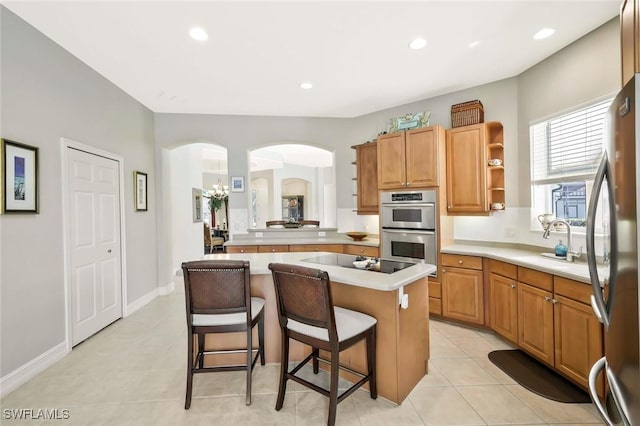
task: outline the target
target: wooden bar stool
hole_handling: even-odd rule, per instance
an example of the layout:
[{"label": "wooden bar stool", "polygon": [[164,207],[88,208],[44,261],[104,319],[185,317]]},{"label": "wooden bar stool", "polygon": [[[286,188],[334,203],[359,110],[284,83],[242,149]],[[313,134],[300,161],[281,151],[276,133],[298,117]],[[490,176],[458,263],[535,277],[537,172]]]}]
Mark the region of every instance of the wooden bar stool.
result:
[{"label": "wooden bar stool", "polygon": [[[272,263],[268,266],[272,273],[275,289],[277,307],[282,336],[281,364],[279,388],[275,410],[280,410],[283,405],[287,380],[291,379],[328,397],[329,401],[328,426],[334,426],[336,417],[337,404],[343,400],[368,381],[372,400],[377,398],[375,362],[376,319],[363,313],[334,306],[332,300],[329,275],[326,271],[294,265]],[[367,358],[367,373],[363,374],[352,370],[348,371],[359,376],[360,380],[338,396],[339,360],[339,353],[366,338]],[[318,374],[318,365],[320,349],[330,352],[330,389],[326,390],[296,375],[296,374],[308,361],[313,360],[313,373]],[[311,346],[313,352],[289,372],[288,370],[289,339],[293,339]]]},{"label": "wooden bar stool", "polygon": [[[185,402],[185,410],[190,408],[192,394],[193,374],[207,372],[246,370],[246,406],[251,404],[251,385],[252,371],[259,356],[261,365],[265,365],[264,344],[264,299],[250,296],[250,281],[249,262],[240,260],[204,260],[181,263],[184,276],[186,313],[188,332],[187,380]],[[246,332],[247,343],[245,348],[210,351],[205,351],[205,334],[232,333],[234,332]],[[204,366],[204,355],[234,353],[246,352],[246,364],[207,367]],[[258,349],[253,349],[252,330],[258,324]],[[194,361],[194,338],[197,334],[198,350]]]}]

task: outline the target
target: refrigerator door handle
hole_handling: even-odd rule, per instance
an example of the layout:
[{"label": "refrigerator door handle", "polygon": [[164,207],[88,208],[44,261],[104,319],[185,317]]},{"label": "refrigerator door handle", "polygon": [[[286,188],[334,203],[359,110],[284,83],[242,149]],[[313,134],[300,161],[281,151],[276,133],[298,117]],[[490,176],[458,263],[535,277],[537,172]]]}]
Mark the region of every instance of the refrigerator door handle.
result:
[{"label": "refrigerator door handle", "polygon": [[[587,213],[586,234],[587,258],[589,273],[593,291],[591,298],[591,304],[598,319],[607,327],[609,327],[610,317],[604,297],[598,274],[596,259],[595,240],[595,220],[598,202],[603,184],[606,178],[609,194],[608,198],[609,204],[610,214],[615,214],[615,202],[613,198],[613,192],[612,183],[610,177],[609,163],[606,150],[603,155],[595,177]],[[614,285],[614,279],[613,275],[615,270],[617,255],[612,251],[617,249],[615,231],[616,233],[615,221],[611,221],[610,225],[611,251],[609,285]]]},{"label": "refrigerator door handle", "polygon": [[614,424],[609,417],[609,416],[597,393],[597,388],[596,381],[599,374],[606,366],[606,358],[602,356],[592,367],[589,373],[589,391],[593,402],[602,418],[608,426],[614,426]]}]

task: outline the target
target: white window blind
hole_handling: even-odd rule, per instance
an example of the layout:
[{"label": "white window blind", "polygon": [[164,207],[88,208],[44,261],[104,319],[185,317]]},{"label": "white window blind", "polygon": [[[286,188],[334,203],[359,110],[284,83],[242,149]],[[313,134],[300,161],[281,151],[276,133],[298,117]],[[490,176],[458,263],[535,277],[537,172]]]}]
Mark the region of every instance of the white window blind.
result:
[{"label": "white window blind", "polygon": [[593,178],[597,170],[599,160],[604,148],[605,126],[606,111],[613,100],[609,99],[552,119],[532,125],[530,129],[530,136],[532,143],[532,184],[539,184],[557,183],[569,180],[587,180]]}]

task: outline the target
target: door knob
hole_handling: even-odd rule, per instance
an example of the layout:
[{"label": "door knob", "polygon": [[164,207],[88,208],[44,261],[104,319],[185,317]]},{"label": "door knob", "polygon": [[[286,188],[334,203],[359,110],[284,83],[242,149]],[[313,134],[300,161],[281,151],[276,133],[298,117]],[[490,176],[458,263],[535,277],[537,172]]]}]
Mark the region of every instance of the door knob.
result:
[{"label": "door knob", "polygon": [[112,251],[113,250],[109,249],[108,248],[107,253],[111,253]]},{"label": "door knob", "polygon": [[511,284],[510,287],[512,288],[516,288],[516,285],[515,284]]}]

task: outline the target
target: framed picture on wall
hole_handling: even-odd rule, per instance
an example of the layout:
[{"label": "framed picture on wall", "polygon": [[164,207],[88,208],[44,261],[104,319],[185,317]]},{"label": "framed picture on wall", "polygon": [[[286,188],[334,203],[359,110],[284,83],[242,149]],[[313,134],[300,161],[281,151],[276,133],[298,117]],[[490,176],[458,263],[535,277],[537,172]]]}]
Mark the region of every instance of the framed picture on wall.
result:
[{"label": "framed picture on wall", "polygon": [[244,192],[245,190],[244,177],[242,176],[232,176],[231,179],[231,191],[234,192]]},{"label": "framed picture on wall", "polygon": [[135,171],[134,174],[135,187],[134,185],[135,193],[135,211],[148,211],[147,202],[147,174],[139,171]]},{"label": "framed picture on wall", "polygon": [[192,188],[192,204],[193,218],[193,222],[202,222],[203,214],[203,190],[196,188]]},{"label": "framed picture on wall", "polygon": [[38,148],[9,140],[2,139],[2,211],[6,213],[38,213]]}]

